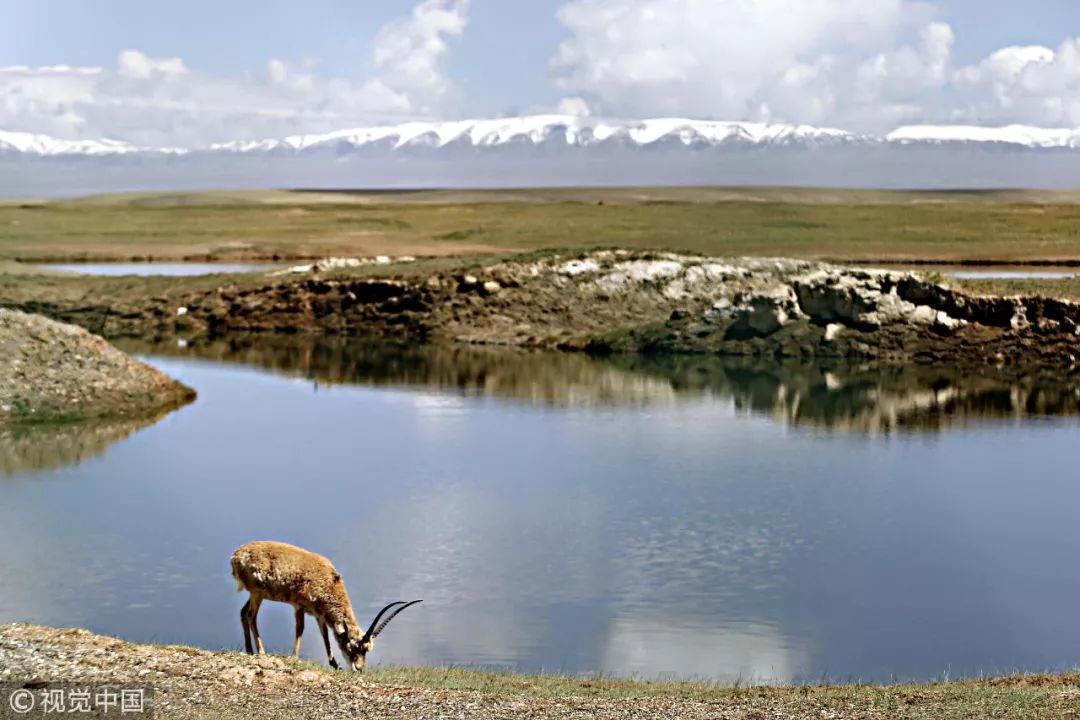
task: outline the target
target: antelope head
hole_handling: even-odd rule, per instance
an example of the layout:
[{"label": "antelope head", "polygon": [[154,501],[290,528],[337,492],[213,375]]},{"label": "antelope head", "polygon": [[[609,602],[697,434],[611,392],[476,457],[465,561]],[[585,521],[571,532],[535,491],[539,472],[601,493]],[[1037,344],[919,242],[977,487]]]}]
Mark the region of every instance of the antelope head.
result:
[{"label": "antelope head", "polygon": [[[347,639],[340,643],[343,651],[347,655],[353,671],[364,671],[367,653],[373,648],[375,639],[397,615],[407,608],[423,601],[417,600],[411,602],[398,601],[387,605],[377,614],[362,637]],[[382,617],[392,610],[387,617]]]}]

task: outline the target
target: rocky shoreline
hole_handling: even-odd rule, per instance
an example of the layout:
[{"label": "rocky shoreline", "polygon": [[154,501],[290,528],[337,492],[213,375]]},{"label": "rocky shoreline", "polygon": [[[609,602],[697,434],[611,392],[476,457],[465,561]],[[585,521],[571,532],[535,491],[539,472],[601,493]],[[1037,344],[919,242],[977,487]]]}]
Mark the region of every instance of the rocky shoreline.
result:
[{"label": "rocky shoreline", "polygon": [[187,338],[241,331],[340,334],[440,343],[456,342],[611,353],[688,353],[769,358],[840,358],[894,362],[1049,366],[1069,368],[1080,362],[1080,304],[1046,297],[987,297],[964,292],[935,274],[851,268],[810,261],[754,258],[712,258],[665,253],[600,251],[575,255],[543,254],[487,264],[433,270],[422,263],[384,266],[377,275],[357,274],[346,267],[297,277],[264,275],[250,281],[135,298],[120,306],[40,300],[23,303],[24,308],[83,325],[106,336],[132,335]]},{"label": "rocky shoreline", "polygon": [[118,350],[107,342],[83,329],[31,314],[0,308],[0,425],[54,423],[103,418],[115,420],[147,417],[177,407],[194,399],[194,391]]}]

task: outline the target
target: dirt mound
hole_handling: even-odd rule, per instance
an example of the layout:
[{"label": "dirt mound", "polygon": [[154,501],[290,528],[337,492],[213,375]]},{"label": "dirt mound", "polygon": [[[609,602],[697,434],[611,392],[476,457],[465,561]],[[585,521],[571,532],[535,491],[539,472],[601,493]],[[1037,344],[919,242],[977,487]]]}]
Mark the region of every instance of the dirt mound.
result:
[{"label": "dirt mound", "polygon": [[39,316],[0,308],[0,424],[15,422],[59,422],[101,417],[139,417],[182,404],[194,398],[194,392],[158,371],[128,356],[100,338],[78,327],[61,323]]}]

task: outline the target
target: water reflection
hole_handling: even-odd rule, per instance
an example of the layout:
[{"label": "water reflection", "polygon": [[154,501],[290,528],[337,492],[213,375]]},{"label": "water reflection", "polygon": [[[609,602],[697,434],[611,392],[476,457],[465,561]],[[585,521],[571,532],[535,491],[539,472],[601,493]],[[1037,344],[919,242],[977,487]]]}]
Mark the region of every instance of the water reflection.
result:
[{"label": "water reflection", "polygon": [[777,628],[749,623],[737,626],[680,625],[668,619],[627,618],[613,621],[603,649],[603,665],[608,667],[621,665],[650,668],[650,675],[662,679],[683,679],[695,677],[722,677],[750,683],[807,676],[811,653],[784,637]]},{"label": "water reflection", "polygon": [[[114,344],[129,352],[146,355],[192,357],[244,364],[313,380],[320,384],[353,384],[437,388],[474,396],[489,396],[513,399],[535,404],[574,406],[639,405],[675,402],[678,392],[664,375],[628,369],[577,354],[546,352],[522,352],[509,349],[462,346],[428,346],[369,342],[352,338],[268,334],[264,335],[241,335],[184,343],[117,339]],[[692,389],[688,394],[699,397],[700,392]]]},{"label": "water reflection", "polygon": [[899,430],[940,430],[981,420],[1018,420],[1032,417],[1080,414],[1080,371],[1029,368],[963,367],[919,365],[888,366],[835,363],[826,365],[743,362],[711,358],[684,357],[642,358],[627,356],[612,361],[628,370],[665,374],[678,392],[705,392],[732,397],[739,408],[793,424],[876,434]]},{"label": "water reflection", "polygon": [[354,384],[422,387],[550,405],[585,407],[665,405],[706,397],[732,400],[738,409],[793,425],[808,425],[836,431],[882,434],[902,430],[936,431],[981,420],[1018,420],[1030,417],[1080,414],[1080,372],[983,367],[885,366],[784,363],[698,356],[618,356],[600,359],[578,354],[525,352],[494,348],[391,345],[348,338],[263,335],[220,338],[184,344],[118,339],[117,344],[128,351],[152,355],[191,357],[246,364],[313,380],[317,384]]},{"label": "water reflection", "polygon": [[76,464],[101,454],[111,445],[128,437],[133,433],[156,422],[167,413],[138,419],[111,420],[94,420],[85,422],[54,425],[24,425],[0,428],[0,477],[35,471],[48,470]]},{"label": "water reflection", "polygon": [[[0,577],[18,581],[0,583],[0,620],[84,626],[135,641],[180,642],[209,648],[240,647],[239,604],[226,559],[236,545],[261,537],[294,542],[333,557],[363,618],[397,597],[423,597],[426,603],[391,628],[372,656],[372,663],[497,665],[514,669],[745,680],[884,680],[1062,668],[1074,663],[1080,632],[1074,616],[1080,573],[1070,571],[1080,547],[1074,460],[1076,421],[985,423],[966,432],[898,433],[883,442],[860,433],[819,432],[805,410],[821,392],[876,397],[908,375],[873,374],[864,389],[838,370],[733,366],[706,359],[548,357],[461,350],[454,372],[440,350],[410,348],[381,360],[349,342],[304,344],[293,337],[280,353],[248,355],[285,375],[231,363],[156,355],[152,362],[200,392],[198,401],[87,461],[54,470],[16,475],[0,484]],[[288,652],[293,624],[289,608],[271,603],[261,617],[269,650]],[[615,402],[624,381],[610,382],[601,403],[584,388],[593,372],[661,390],[630,393],[631,407]],[[812,415],[838,424],[859,422],[858,403],[834,401]],[[407,389],[377,389],[343,382],[349,377],[413,385]],[[303,656],[320,661],[323,655],[316,632],[304,636]],[[551,381],[559,362],[578,368],[573,383]],[[291,378],[319,376],[318,366],[337,379],[332,387]],[[510,377],[535,363],[541,381]],[[501,388],[510,401],[479,395],[487,387]],[[240,343],[218,357],[255,351]]]}]

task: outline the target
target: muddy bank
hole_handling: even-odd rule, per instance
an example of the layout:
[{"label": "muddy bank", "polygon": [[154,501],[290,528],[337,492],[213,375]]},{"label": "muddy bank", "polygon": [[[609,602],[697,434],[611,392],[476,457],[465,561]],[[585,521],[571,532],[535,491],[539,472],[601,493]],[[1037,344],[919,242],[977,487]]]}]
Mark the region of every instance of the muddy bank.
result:
[{"label": "muddy bank", "polygon": [[698,684],[494,675],[461,669],[415,668],[376,669],[363,674],[337,672],[275,656],[254,657],[228,652],[210,652],[189,647],[137,645],[79,630],[65,630],[22,624],[0,626],[0,718],[12,689],[38,689],[41,683],[124,684],[152,688],[152,717],[260,720],[264,718],[575,718],[726,718],[732,720],[759,720],[763,718],[815,718],[883,720],[887,718],[967,718],[1004,717],[1046,720],[1074,717],[1080,690],[1080,675],[1039,675],[960,682],[874,686],[721,687]]},{"label": "muddy bank", "polygon": [[238,331],[350,334],[438,342],[458,342],[584,350],[595,353],[688,353],[787,358],[853,358],[900,362],[1049,365],[1071,367],[1080,359],[1080,304],[1042,297],[991,297],[965,293],[939,277],[912,272],[852,269],[816,262],[779,259],[720,259],[662,253],[607,251],[574,256],[550,254],[465,268],[427,271],[419,267],[380,277],[354,277],[347,270],[296,277],[269,277],[253,285],[228,284],[192,292],[174,288],[169,294],[133,299],[109,307],[92,302],[31,301],[24,306],[105,333],[193,337]]},{"label": "muddy bank", "polygon": [[9,424],[63,422],[93,418],[132,418],[143,417],[179,406],[194,398],[194,392],[158,371],[128,356],[105,341],[81,328],[54,321],[43,317],[0,308],[0,425]]}]

